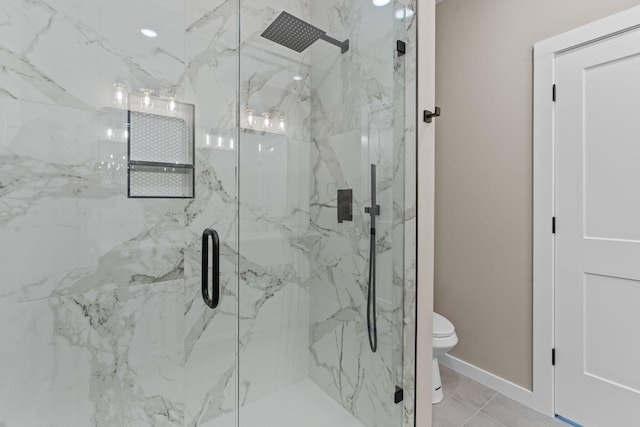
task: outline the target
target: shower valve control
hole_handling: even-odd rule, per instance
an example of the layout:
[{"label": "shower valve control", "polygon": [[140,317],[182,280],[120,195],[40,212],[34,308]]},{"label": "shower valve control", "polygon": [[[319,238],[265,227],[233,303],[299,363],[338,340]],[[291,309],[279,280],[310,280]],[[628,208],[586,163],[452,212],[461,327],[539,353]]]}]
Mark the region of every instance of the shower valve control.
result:
[{"label": "shower valve control", "polygon": [[353,219],[352,211],[353,199],[353,189],[346,189],[344,190],[338,190],[338,205],[337,207],[338,223],[341,223],[345,221],[352,221]]}]

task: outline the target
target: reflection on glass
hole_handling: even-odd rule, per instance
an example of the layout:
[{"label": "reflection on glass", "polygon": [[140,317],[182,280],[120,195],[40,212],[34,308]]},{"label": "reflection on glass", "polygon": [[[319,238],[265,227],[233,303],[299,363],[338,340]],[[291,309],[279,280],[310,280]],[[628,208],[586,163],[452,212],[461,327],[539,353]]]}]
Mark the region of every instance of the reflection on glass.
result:
[{"label": "reflection on glass", "polygon": [[114,99],[113,101],[114,105],[121,106],[126,104],[127,100],[126,94],[126,90],[124,84],[120,83],[116,83],[114,84],[115,90]]},{"label": "reflection on glass", "polygon": [[[241,136],[242,140],[241,161],[243,168],[241,172],[242,202],[251,208],[251,212],[259,211],[265,218],[270,218],[279,223],[287,221],[290,205],[296,201],[297,193],[289,191],[294,184],[289,181],[290,176],[288,141],[286,136],[269,132],[257,132],[249,130],[242,130]],[[275,231],[277,227],[267,222],[248,220],[253,215],[247,211],[247,219],[244,230],[248,233],[266,233]]]},{"label": "reflection on glass", "polygon": [[395,18],[400,20],[403,19],[410,18],[414,15],[414,11],[410,9],[405,7],[406,8],[399,9],[395,11]]},{"label": "reflection on glass", "polygon": [[177,106],[175,99],[175,95],[170,95],[169,98],[170,99],[167,105],[167,110],[170,112],[176,112]]},{"label": "reflection on glass", "polygon": [[144,95],[143,96],[141,100],[141,106],[144,108],[152,108],[153,106],[153,102],[151,98],[152,91],[148,89],[143,89],[142,91]]}]

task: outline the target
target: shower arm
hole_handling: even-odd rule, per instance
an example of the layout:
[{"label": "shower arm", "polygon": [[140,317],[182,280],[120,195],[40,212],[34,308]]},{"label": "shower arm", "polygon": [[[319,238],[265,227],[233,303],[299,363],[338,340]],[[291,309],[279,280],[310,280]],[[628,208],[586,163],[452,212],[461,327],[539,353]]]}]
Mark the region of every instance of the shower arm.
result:
[{"label": "shower arm", "polygon": [[321,39],[336,46],[340,47],[341,51],[342,54],[346,53],[349,49],[350,46],[349,39],[348,39],[344,41],[340,41],[330,36],[325,33],[319,37]]}]

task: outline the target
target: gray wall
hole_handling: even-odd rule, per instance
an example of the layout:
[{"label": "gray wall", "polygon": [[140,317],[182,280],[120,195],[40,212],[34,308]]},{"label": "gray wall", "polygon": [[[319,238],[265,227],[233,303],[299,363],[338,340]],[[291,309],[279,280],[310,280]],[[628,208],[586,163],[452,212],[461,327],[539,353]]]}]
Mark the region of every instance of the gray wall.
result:
[{"label": "gray wall", "polygon": [[435,309],[453,322],[461,340],[453,352],[456,357],[529,389],[532,384],[532,45],[536,42],[639,4],[639,0],[471,0],[446,0],[437,6],[436,47],[436,102],[444,111],[436,126],[436,192]]}]

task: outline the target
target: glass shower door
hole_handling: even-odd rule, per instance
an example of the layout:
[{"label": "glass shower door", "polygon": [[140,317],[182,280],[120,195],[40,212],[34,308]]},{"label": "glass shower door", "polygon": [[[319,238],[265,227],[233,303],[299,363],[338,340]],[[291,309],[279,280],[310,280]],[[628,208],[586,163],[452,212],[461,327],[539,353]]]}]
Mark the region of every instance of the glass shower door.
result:
[{"label": "glass shower door", "polygon": [[402,422],[401,392],[403,355],[404,147],[404,63],[396,42],[404,39],[404,21],[395,17],[400,6],[375,7],[370,1],[310,1],[276,0],[266,6],[243,2],[241,10],[239,173],[239,425],[243,427],[336,425],[360,427],[399,426]]},{"label": "glass shower door", "polygon": [[[316,420],[339,426],[399,426],[402,406],[395,403],[397,385],[402,385],[403,117],[404,100],[403,63],[395,42],[404,38],[404,24],[395,18],[397,4],[377,8],[368,1],[354,1],[126,0],[0,0],[0,275],[0,426],[42,427],[130,426],[219,427],[313,427]],[[370,303],[371,219],[377,223],[374,237],[376,308]],[[375,190],[372,194],[371,165],[376,165]],[[261,36],[280,15],[282,19],[265,37]],[[347,200],[338,206],[339,193]]]},{"label": "glass shower door", "polygon": [[[236,410],[237,242],[236,153],[237,53],[237,2],[231,1],[81,0],[44,0],[35,2],[0,0],[0,220],[0,425],[28,427],[145,426],[202,426]],[[214,311],[204,304],[201,294],[202,233],[211,227],[220,234],[220,302]]]}]

